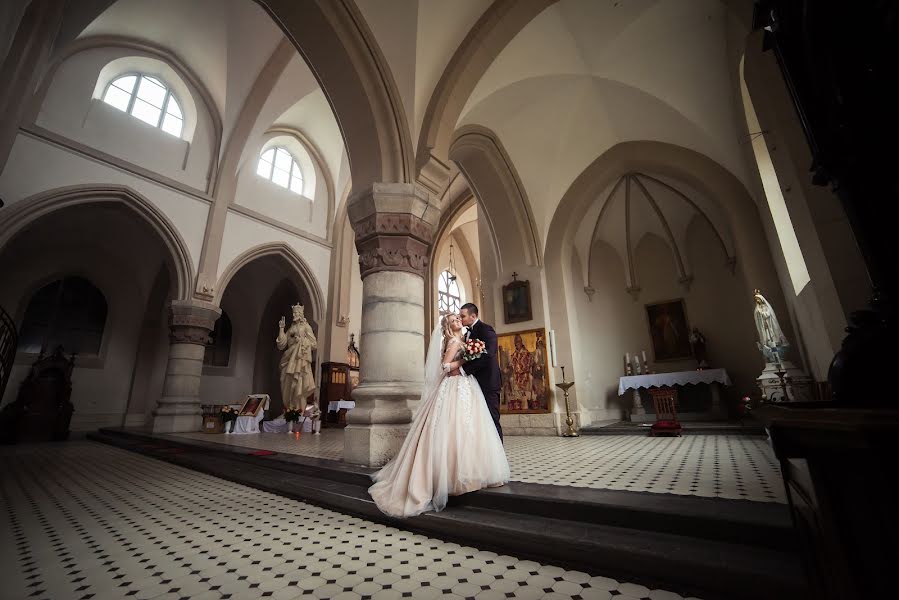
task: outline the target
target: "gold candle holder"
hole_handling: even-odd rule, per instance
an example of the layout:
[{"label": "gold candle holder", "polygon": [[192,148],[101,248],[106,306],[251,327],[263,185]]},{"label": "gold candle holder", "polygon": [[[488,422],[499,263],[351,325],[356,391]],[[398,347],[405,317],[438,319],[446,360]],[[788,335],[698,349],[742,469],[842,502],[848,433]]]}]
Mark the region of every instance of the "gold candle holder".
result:
[{"label": "gold candle holder", "polygon": [[563,390],[565,402],[566,414],[566,423],[569,430],[561,435],[564,437],[579,437],[579,433],[573,428],[573,419],[571,416],[569,405],[569,389],[573,386],[575,382],[567,382],[565,376],[564,367],[561,367],[563,377],[563,381],[554,385],[562,390]]}]

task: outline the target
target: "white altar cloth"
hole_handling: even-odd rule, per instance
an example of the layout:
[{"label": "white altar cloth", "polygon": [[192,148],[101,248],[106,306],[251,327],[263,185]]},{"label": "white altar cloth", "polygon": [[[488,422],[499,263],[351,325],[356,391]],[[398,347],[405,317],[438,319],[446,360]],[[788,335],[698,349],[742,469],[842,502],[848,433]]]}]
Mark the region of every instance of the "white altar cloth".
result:
[{"label": "white altar cloth", "polygon": [[288,424],[282,415],[272,421],[264,421],[262,424],[262,431],[266,433],[286,433],[288,430]]},{"label": "white altar cloth", "polygon": [[354,401],[342,400],[336,401],[330,401],[328,404],[328,412],[337,412],[341,409],[345,409],[349,410],[354,409],[356,405]]},{"label": "white altar cloth", "polygon": [[269,407],[270,398],[266,395],[264,398],[264,403],[261,409],[256,416],[239,416],[234,423],[232,434],[248,434],[260,432],[259,424],[264,418],[264,413]]},{"label": "white altar cloth", "polygon": [[669,386],[678,386],[703,383],[707,384],[718,383],[727,386],[731,385],[731,379],[724,368],[711,369],[665,373],[660,373],[620,377],[618,392],[619,396],[624,395],[628,389],[632,389]]}]

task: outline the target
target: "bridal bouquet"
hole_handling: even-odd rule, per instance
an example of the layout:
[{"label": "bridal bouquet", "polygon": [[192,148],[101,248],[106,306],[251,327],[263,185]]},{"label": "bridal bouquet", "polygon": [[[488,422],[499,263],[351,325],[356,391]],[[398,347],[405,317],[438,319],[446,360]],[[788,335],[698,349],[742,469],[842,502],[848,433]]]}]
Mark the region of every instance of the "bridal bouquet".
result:
[{"label": "bridal bouquet", "polygon": [[466,361],[470,361],[480,357],[486,353],[486,346],[483,341],[476,339],[470,339],[465,344],[463,348],[463,359]]}]

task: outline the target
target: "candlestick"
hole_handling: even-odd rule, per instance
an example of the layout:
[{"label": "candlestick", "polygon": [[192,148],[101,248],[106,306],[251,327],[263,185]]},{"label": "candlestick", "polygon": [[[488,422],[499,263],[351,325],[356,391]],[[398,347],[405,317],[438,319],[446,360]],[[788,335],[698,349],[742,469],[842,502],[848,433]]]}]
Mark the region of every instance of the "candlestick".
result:
[{"label": "candlestick", "polygon": [[564,365],[562,368],[562,377],[563,379],[561,383],[557,383],[556,386],[563,390],[565,400],[566,416],[566,423],[569,430],[561,435],[564,437],[579,437],[579,433],[573,428],[573,418],[571,417],[569,405],[569,390],[574,384],[574,382],[567,382],[565,378]]}]

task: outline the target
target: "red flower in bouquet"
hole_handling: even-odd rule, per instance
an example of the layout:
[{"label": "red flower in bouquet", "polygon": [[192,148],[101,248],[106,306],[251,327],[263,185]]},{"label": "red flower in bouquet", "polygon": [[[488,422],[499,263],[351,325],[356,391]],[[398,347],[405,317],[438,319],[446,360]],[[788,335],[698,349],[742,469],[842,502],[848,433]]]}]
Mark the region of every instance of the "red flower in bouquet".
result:
[{"label": "red flower in bouquet", "polygon": [[483,341],[476,339],[470,339],[465,344],[463,350],[463,357],[465,361],[469,361],[478,358],[486,353],[486,346]]}]

